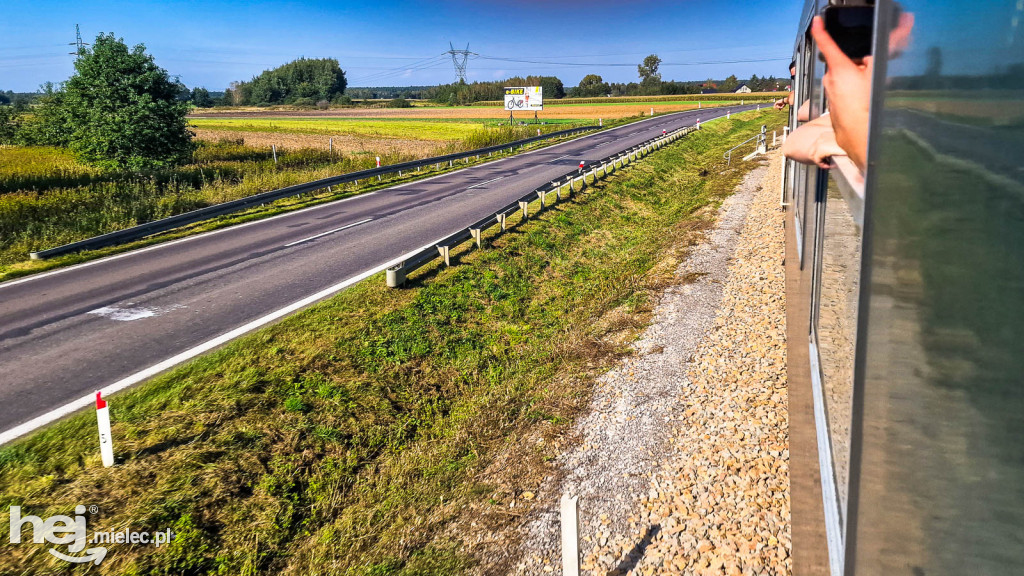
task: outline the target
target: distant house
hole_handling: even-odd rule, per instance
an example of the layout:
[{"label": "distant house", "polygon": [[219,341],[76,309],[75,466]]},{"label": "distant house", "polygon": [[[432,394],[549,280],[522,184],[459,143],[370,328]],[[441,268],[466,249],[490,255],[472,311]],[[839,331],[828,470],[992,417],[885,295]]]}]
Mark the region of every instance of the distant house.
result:
[{"label": "distant house", "polygon": [[753,91],[747,86],[746,82],[739,85],[739,87],[733,92],[739,94],[751,93]]}]

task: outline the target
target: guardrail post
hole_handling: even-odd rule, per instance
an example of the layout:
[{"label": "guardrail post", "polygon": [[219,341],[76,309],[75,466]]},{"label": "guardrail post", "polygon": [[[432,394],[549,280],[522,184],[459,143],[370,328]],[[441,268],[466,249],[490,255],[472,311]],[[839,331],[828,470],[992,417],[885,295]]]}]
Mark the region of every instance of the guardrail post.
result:
[{"label": "guardrail post", "polygon": [[438,251],[444,262],[446,266],[450,266],[450,247],[446,245],[439,245],[435,247],[437,247]]},{"label": "guardrail post", "polygon": [[546,192],[543,190],[537,190],[536,193],[541,203],[541,209],[545,208],[546,206]]},{"label": "guardrail post", "polygon": [[404,262],[387,269],[386,274],[386,285],[391,288],[396,288],[402,286],[406,281],[406,271],[404,267]]},{"label": "guardrail post", "polygon": [[478,248],[482,248],[482,230],[478,228],[470,228],[469,231]]},{"label": "guardrail post", "polygon": [[496,219],[500,226],[502,232],[506,231],[506,214],[502,213],[496,213]]},{"label": "guardrail post", "polygon": [[523,219],[528,219],[528,208],[529,202],[520,200],[518,203],[522,211]]}]

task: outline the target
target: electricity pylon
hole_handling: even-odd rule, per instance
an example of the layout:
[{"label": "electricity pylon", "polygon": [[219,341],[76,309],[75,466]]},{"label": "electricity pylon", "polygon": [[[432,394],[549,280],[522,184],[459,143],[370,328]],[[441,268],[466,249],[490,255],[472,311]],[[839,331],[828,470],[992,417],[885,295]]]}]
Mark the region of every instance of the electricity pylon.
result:
[{"label": "electricity pylon", "polygon": [[465,50],[456,50],[450,41],[450,50],[446,52],[452,56],[458,81],[465,83],[467,61],[468,57],[471,53],[468,49],[468,42]]},{"label": "electricity pylon", "polygon": [[88,43],[84,43],[80,32],[80,28],[78,24],[76,24],[76,41],[68,44],[76,47],[76,51],[68,54],[79,56],[82,55]]}]

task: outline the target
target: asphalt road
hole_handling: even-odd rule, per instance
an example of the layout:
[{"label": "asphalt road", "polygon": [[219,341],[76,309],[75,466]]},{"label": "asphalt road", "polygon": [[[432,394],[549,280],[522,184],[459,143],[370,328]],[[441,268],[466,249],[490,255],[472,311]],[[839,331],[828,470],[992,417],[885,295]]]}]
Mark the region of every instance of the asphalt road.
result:
[{"label": "asphalt road", "polygon": [[273,313],[276,318],[326,296],[396,258],[441,239],[572,170],[581,161],[597,160],[674,129],[755,107],[750,105],[690,111],[653,118],[524,154],[374,192],[10,282],[0,285],[0,444],[15,435],[88,404],[87,396],[97,390],[116,390],[142,380],[195,354],[197,346],[213,347],[255,326]]}]

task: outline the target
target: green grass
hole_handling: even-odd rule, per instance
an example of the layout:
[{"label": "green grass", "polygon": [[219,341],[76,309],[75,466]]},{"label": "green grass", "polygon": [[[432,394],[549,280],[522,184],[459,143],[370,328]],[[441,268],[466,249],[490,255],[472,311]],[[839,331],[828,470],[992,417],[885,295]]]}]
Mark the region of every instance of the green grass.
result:
[{"label": "green grass", "polygon": [[[275,326],[259,331],[110,400],[119,465],[106,470],[98,462],[93,411],[83,412],[0,450],[0,507],[23,505],[25,514],[68,514],[75,504],[98,505],[100,512],[89,519],[93,530],[131,525],[136,530],[174,529],[180,536],[170,547],[114,546],[98,572],[117,574],[458,574],[478,560],[456,538],[508,522],[508,502],[520,489],[535,489],[557,449],[551,440],[566,431],[587,400],[594,377],[607,367],[649,314],[653,294],[664,286],[694,231],[707,226],[713,208],[730,194],[750,164],[722,166],[722,151],[752,135],[764,123],[780,125],[784,117],[764,111],[715,122],[567,201],[537,215],[501,236],[488,235],[486,250],[459,249],[450,268],[427,267],[413,276],[410,289],[388,290],[377,276]],[[65,569],[41,545],[9,546],[0,557],[0,572],[54,574]],[[548,438],[543,445],[522,438]]]}]

